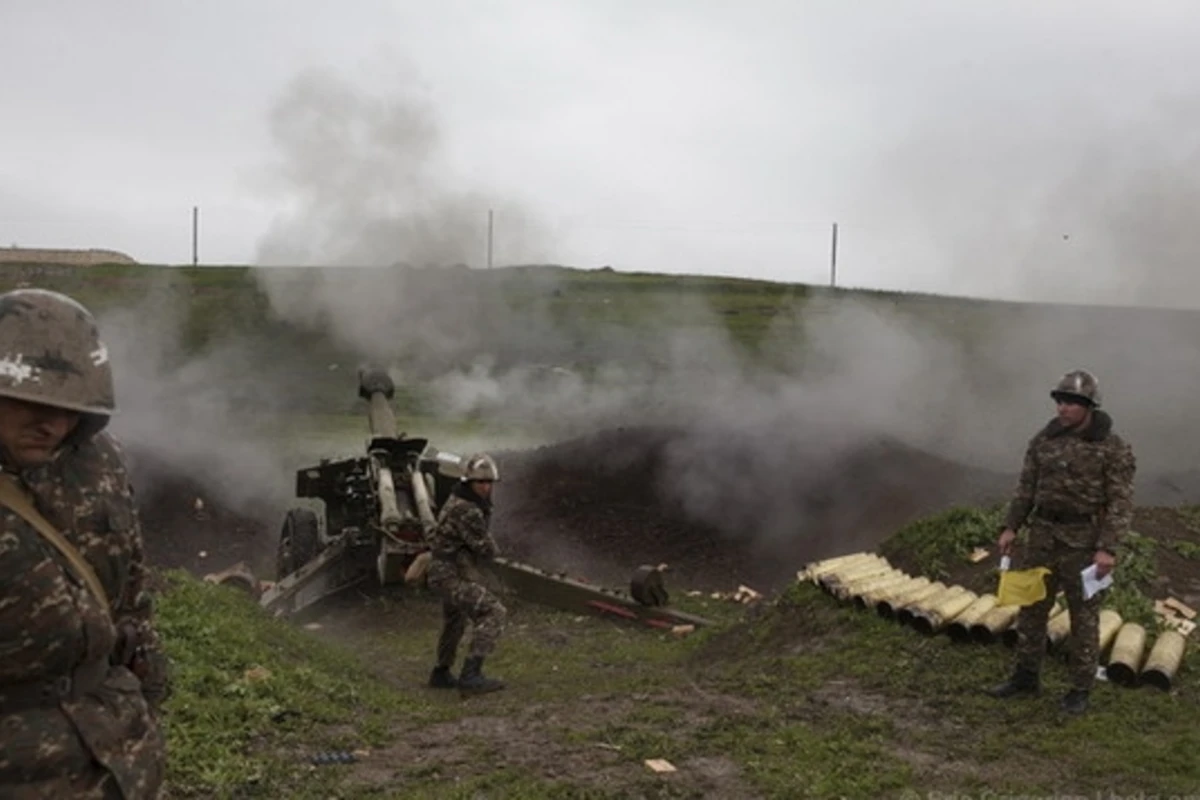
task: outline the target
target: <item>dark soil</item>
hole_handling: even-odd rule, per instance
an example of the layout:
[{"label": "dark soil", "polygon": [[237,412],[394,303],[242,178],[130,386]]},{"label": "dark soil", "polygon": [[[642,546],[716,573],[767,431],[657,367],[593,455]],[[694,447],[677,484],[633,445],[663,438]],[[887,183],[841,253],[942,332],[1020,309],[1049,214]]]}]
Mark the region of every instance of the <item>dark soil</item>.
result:
[{"label": "dark soil", "polygon": [[[638,565],[668,563],[668,589],[732,590],[743,584],[762,592],[774,591],[794,579],[795,572],[807,561],[856,550],[871,549],[907,522],[951,506],[996,502],[1007,498],[1014,476],[974,469],[889,440],[797,451],[715,430],[700,432],[668,428],[615,428],[541,448],[497,454],[504,479],[497,487],[494,532],[506,556],[596,582],[623,587]],[[195,478],[130,445],[130,469],[138,491],[148,559],[158,567],[186,569],[201,575],[245,560],[260,575],[272,578],[274,551],[284,510],[267,503],[234,509]],[[1156,538],[1200,540],[1172,510],[1145,508],[1139,510],[1134,529]],[[1173,581],[1192,580],[1197,563],[1165,547],[1159,573]],[[1148,481],[1154,495],[1187,493],[1176,478]]]},{"label": "dark soil", "polygon": [[[698,442],[697,434],[679,429],[614,429],[530,451],[500,454],[504,480],[497,495],[496,533],[510,556],[553,569],[585,570],[599,580],[622,581],[637,565],[668,563],[679,586],[724,590],[744,584],[763,592],[787,584],[806,561],[854,549],[872,548],[906,522],[954,503],[984,502],[1002,497],[1009,485],[1008,477],[970,469],[896,443],[881,441],[846,449],[788,455],[795,468],[789,473],[758,467],[752,461],[761,453],[751,444],[714,431]],[[694,461],[713,451],[720,455],[712,467]],[[691,458],[691,474],[681,475],[680,462]],[[721,438],[719,449],[707,445]]]},{"label": "dark soil", "polygon": [[284,510],[263,505],[253,508],[236,510],[228,505],[202,481],[152,455],[129,445],[127,449],[130,474],[138,500],[147,560],[156,567],[167,569],[182,568],[199,575],[219,571],[243,560],[266,577],[273,563],[277,532],[277,519],[281,521]]}]

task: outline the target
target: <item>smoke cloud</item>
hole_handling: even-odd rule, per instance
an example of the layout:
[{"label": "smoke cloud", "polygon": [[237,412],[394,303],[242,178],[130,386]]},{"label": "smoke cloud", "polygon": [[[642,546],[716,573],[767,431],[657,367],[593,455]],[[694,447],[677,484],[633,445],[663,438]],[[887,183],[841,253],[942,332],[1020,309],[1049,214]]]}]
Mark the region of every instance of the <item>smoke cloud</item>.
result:
[{"label": "smoke cloud", "polygon": [[952,93],[930,97],[932,109],[916,116],[906,133],[870,158],[869,169],[849,194],[860,224],[896,244],[895,251],[873,253],[870,257],[904,272],[911,284],[938,291],[1032,301],[1148,305],[1195,309],[1200,303],[1200,275],[1193,266],[1200,255],[1200,232],[1187,218],[1200,196],[1200,145],[1188,133],[1200,120],[1200,106],[1191,97],[1155,96],[1115,107],[1094,106],[1067,90],[1014,94],[987,83],[971,87],[973,99]]},{"label": "smoke cloud", "polygon": [[440,158],[441,137],[434,109],[417,91],[415,77],[399,83],[393,95],[370,96],[333,71],[313,69],[298,75],[286,88],[269,113],[270,133],[278,156],[267,172],[266,185],[290,206],[259,242],[257,262],[262,267],[326,267],[312,270],[261,269],[257,276],[276,314],[286,322],[326,334],[338,344],[374,361],[441,362],[503,332],[509,340],[520,332],[510,318],[492,319],[493,307],[466,269],[487,262],[490,211],[495,222],[491,255],[511,262],[531,258],[547,236],[533,218],[515,202],[490,196],[479,188],[465,187]]},{"label": "smoke cloud", "polygon": [[[1200,388],[1200,354],[1191,346],[1200,331],[1195,315],[1134,309],[947,302],[936,298],[847,297],[819,292],[779,314],[754,363],[728,333],[724,318],[682,293],[656,308],[614,283],[583,286],[566,272],[548,269],[477,270],[486,208],[505,204],[462,190],[437,160],[438,133],[431,107],[411,97],[368,99],[328,72],[298,77],[272,112],[272,131],[281,153],[275,176],[296,205],[262,240],[258,277],[276,316],[320,333],[361,358],[391,365],[420,385],[440,413],[534,428],[548,439],[614,426],[671,426],[685,431],[667,446],[662,492],[734,538],[809,548],[862,522],[850,511],[880,504],[904,504],[916,469],[941,465],[947,503],[975,477],[993,500],[1007,493],[1026,441],[1050,417],[1049,388],[1065,370],[1085,366],[1098,374],[1119,430],[1133,442],[1141,464],[1140,501],[1195,501],[1197,484],[1161,483],[1163,474],[1189,470],[1187,450],[1178,446],[1179,422]],[[1191,207],[1194,147],[1174,143],[1187,109],[1110,128],[1082,110],[982,135],[1003,109],[992,108],[986,116],[952,128],[929,119],[877,164],[862,186],[867,212],[880,226],[928,235],[941,268],[950,263],[976,291],[1039,299],[1182,304],[1200,288],[1190,263],[1200,241],[1177,209]],[[519,226],[536,242],[536,225]],[[657,327],[644,320],[684,321]],[[913,263],[898,253],[897,270]]]},{"label": "smoke cloud", "polygon": [[[267,508],[286,499],[291,479],[285,468],[285,456],[266,422],[279,403],[279,395],[257,377],[262,372],[259,356],[247,342],[221,341],[190,355],[183,343],[190,298],[180,295],[166,276],[150,286],[141,299],[98,314],[98,322],[110,352],[117,392],[118,411],[109,428],[127,446],[138,467],[138,492],[152,494],[164,483],[179,481],[218,498],[227,506],[244,511]],[[193,502],[193,497],[178,497],[181,506]]]}]

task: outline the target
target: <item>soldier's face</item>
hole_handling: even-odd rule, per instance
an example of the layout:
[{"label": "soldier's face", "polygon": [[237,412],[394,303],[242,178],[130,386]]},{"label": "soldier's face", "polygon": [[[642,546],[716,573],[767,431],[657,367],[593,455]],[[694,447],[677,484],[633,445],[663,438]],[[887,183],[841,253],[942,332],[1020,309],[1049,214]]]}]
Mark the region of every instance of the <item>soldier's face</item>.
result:
[{"label": "soldier's face", "polygon": [[1067,427],[1076,427],[1081,425],[1087,421],[1091,411],[1090,407],[1084,404],[1063,399],[1056,401],[1057,405],[1057,416],[1060,423]]},{"label": "soldier's face", "polygon": [[52,407],[9,398],[0,397],[0,444],[8,458],[15,462],[13,466],[21,468],[35,467],[48,462],[62,442],[78,425],[80,414]]},{"label": "soldier's face", "polygon": [[471,483],[476,494],[482,499],[489,499],[492,492],[493,484],[491,481],[472,481]]}]

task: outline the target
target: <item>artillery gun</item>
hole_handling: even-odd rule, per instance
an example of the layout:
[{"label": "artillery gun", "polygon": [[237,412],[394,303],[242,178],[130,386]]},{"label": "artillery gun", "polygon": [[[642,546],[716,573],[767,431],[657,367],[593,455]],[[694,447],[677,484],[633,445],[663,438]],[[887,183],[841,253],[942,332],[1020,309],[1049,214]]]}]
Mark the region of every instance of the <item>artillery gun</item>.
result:
[{"label": "artillery gun", "polygon": [[[210,581],[239,585],[254,592],[263,608],[278,616],[296,614],[333,595],[363,583],[386,587],[418,580],[421,558],[428,558],[427,532],[436,524],[436,514],[461,477],[466,458],[434,448],[425,438],[412,438],[398,431],[391,401],[396,391],[391,377],[383,370],[369,369],[359,371],[359,397],[367,402],[370,434],[364,456],[325,460],[296,472],[295,495],[301,502],[285,512],[276,555],[276,582],[263,584],[255,580],[243,563],[209,577]],[[577,613],[584,612],[638,622],[657,628],[708,624],[706,619],[669,608],[661,567],[641,566],[634,571],[628,594],[499,557],[486,566],[506,591],[524,599]]]}]

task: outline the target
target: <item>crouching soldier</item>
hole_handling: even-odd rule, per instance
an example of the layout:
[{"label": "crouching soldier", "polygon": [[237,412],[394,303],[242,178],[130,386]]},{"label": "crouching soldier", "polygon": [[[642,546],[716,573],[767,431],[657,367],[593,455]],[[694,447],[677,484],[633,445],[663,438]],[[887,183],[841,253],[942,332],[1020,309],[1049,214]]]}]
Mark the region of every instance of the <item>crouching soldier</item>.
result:
[{"label": "crouching soldier", "polygon": [[159,794],[164,772],[165,748],[156,710],[168,692],[166,665],[153,625],[152,608],[145,594],[145,570],[140,529],[121,451],[104,429],[114,409],[113,379],[108,355],[91,314],[72,299],[53,292],[30,289],[0,294],[0,583],[3,587],[0,623],[0,798],[154,798]]},{"label": "crouching soldier", "polygon": [[[443,624],[437,647],[436,663],[429,680],[430,686],[437,688],[457,688],[464,694],[491,692],[505,688],[502,681],[483,676],[482,668],[485,658],[493,651],[502,632],[507,612],[500,600],[483,585],[477,563],[496,557],[499,549],[489,531],[492,508],[491,497],[494,482],[499,480],[497,465],[488,455],[478,453],[467,461],[462,478],[443,507],[430,538],[432,559],[427,574],[427,585],[443,600]],[[467,657],[457,681],[451,670],[468,620],[474,627]]]}]

